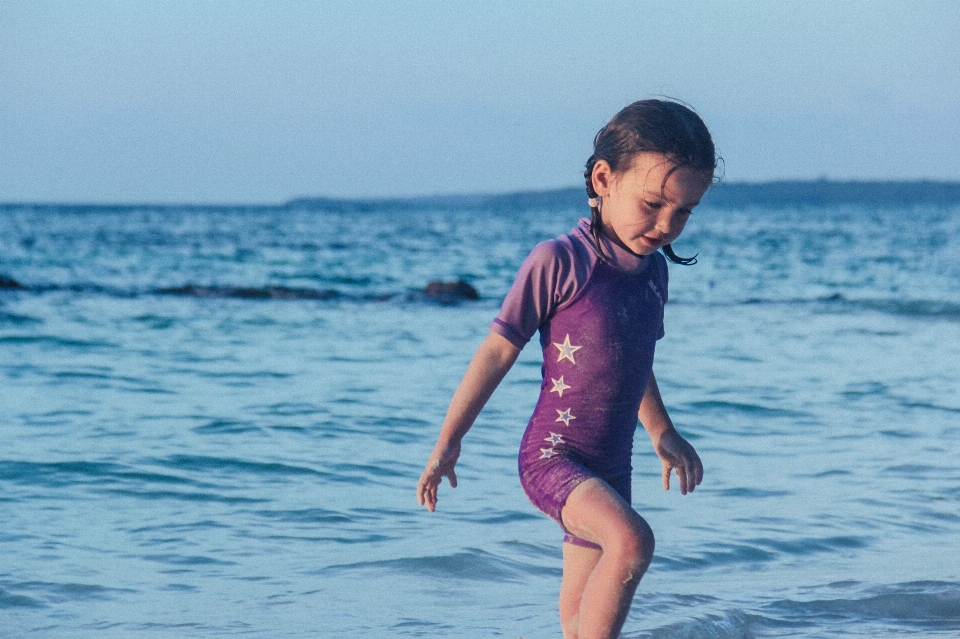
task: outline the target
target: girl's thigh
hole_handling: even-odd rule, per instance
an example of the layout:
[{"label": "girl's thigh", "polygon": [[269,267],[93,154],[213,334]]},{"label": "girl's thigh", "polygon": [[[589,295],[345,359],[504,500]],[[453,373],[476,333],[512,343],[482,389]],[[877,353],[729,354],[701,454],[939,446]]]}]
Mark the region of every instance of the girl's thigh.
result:
[{"label": "girl's thigh", "polygon": [[653,535],[647,523],[609,484],[598,478],[590,478],[577,485],[569,495],[561,512],[562,525],[573,535],[598,545],[605,549],[611,546],[633,541],[653,545]]}]

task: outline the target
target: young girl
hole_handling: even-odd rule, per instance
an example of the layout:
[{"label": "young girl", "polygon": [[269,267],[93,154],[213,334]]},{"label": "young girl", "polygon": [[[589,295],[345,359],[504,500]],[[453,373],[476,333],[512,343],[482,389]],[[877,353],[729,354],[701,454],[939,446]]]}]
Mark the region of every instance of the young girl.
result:
[{"label": "young girl", "polygon": [[717,159],[712,139],[701,119],[691,109],[672,101],[644,100],[625,107],[597,134],[585,174],[592,219],[580,221],[570,234],[537,245],[526,259],[488,335],[478,349],[452,399],[437,442],[418,484],[418,502],[433,512],[442,476],[457,486],[454,469],[465,434],[532,334],[539,330],[544,359],[540,397],[523,438],[519,458],[520,481],[530,501],[564,529],[560,617],[565,639],[617,638],[637,586],[650,563],[655,539],[649,525],[631,506],[631,454],[638,416],[663,464],[663,489],[669,489],[671,470],[677,473],[681,494],[692,492],[702,479],[702,463],[692,446],[676,431],[664,407],[652,369],[656,341],[663,336],[663,308],[667,298],[667,267],[659,248],[674,262],[691,263],[673,253],[670,243],[679,237],[689,216],[713,180]]}]

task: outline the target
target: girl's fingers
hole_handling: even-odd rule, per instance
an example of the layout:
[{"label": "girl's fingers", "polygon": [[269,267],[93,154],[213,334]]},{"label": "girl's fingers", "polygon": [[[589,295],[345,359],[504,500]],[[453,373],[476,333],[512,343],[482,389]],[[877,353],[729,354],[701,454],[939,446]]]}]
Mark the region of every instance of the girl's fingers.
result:
[{"label": "girl's fingers", "polygon": [[433,476],[435,472],[428,467],[422,475],[418,483],[417,491],[418,503],[422,506],[426,506],[431,510],[431,502],[435,503],[435,493],[431,490],[435,480]]},{"label": "girl's fingers", "polygon": [[685,468],[681,466],[676,467],[676,472],[680,486],[680,491],[682,495],[687,494],[688,490],[688,480]]},{"label": "girl's fingers", "polygon": [[438,487],[441,482],[445,474],[449,479],[451,487],[455,488],[457,485],[457,479],[455,471],[451,468],[446,474],[440,470],[438,463],[427,466],[418,483],[417,492],[418,503],[422,506],[426,506],[430,512],[434,512],[437,501]]},{"label": "girl's fingers", "polygon": [[669,444],[657,451],[661,458],[663,469],[662,481],[664,489],[669,490],[671,472],[675,470],[677,476],[681,494],[686,494],[694,491],[696,486],[702,482],[703,472],[702,463],[695,451],[686,442],[682,442],[686,446],[680,446],[679,450],[673,449]]}]

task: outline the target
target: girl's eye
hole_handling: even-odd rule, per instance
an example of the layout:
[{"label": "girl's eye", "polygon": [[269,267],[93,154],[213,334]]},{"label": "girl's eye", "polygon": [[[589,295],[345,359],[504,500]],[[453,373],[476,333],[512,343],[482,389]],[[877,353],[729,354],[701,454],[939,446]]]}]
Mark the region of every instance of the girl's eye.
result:
[{"label": "girl's eye", "polygon": [[645,201],[645,205],[646,204],[648,208],[650,208],[654,210],[658,210],[662,207],[662,203],[658,202]]}]

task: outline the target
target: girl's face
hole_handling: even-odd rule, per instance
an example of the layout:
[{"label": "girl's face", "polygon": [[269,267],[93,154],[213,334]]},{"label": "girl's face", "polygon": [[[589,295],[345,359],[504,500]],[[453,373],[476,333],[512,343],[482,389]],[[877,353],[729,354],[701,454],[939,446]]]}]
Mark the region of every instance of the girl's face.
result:
[{"label": "girl's face", "polygon": [[629,169],[614,174],[607,162],[601,160],[595,164],[592,178],[595,191],[602,198],[601,217],[603,234],[622,247],[638,255],[649,255],[679,237],[692,211],[710,185],[712,177],[689,167],[675,168],[675,164],[665,156],[657,153],[642,153],[635,155]]}]

